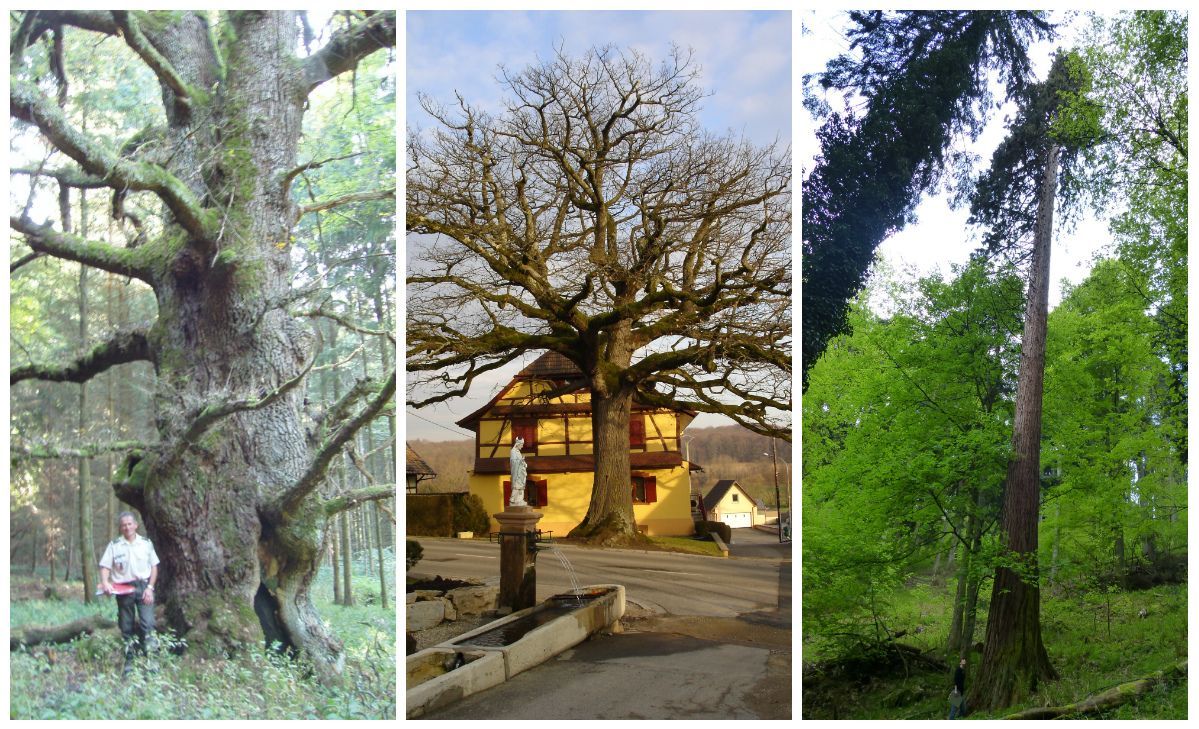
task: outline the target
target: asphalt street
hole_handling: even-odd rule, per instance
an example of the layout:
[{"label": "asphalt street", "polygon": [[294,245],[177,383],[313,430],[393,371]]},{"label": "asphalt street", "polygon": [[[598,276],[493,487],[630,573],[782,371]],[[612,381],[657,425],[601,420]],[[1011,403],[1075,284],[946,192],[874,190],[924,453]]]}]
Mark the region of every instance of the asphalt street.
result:
[{"label": "asphalt street", "polygon": [[[595,549],[565,545],[539,552],[537,560],[538,601],[571,588],[573,583],[556,551],[572,566],[579,584],[617,583],[625,586],[627,599],[654,614],[732,617],[745,613],[775,613],[790,618],[791,582],[790,545],[778,545],[776,536],[750,529],[735,529],[729,558],[724,558],[640,550]],[[480,541],[421,537],[424,557],[409,573],[415,575],[481,579],[498,585],[499,544]],[[758,555],[775,555],[767,559]]]}]

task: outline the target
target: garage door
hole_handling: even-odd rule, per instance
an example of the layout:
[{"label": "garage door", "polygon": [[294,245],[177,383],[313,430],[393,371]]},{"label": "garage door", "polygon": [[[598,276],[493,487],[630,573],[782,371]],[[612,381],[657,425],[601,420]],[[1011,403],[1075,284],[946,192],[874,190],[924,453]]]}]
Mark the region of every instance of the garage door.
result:
[{"label": "garage door", "polygon": [[730,513],[721,515],[721,520],[725,523],[734,528],[743,528],[752,527],[751,513]]}]

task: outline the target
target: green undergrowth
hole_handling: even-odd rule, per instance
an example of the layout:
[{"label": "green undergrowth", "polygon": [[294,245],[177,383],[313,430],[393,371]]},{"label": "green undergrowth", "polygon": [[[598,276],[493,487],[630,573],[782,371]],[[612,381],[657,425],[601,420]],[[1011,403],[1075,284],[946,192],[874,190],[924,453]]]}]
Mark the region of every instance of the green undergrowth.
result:
[{"label": "green undergrowth", "polygon": [[[178,656],[164,650],[138,659],[134,673],[122,677],[121,640],[116,628],[78,639],[69,644],[18,650],[10,653],[10,719],[396,719],[396,621],[394,584],[388,584],[387,608],[380,605],[377,572],[359,575],[357,566],[352,581],[357,605],[346,607],[332,604],[332,573],[325,568],[312,583],[317,611],[345,646],[346,664],[342,686],[325,687],[312,680],[302,664],[266,651],[256,644],[229,659],[205,659],[184,651]],[[59,583],[64,598],[11,601],[10,626],[13,630],[30,625],[53,625],[94,613],[115,619],[115,606],[109,597],[89,606],[82,603],[81,583]],[[387,564],[387,575],[394,575],[394,564]],[[27,578],[12,575],[14,585]],[[163,634],[164,643],[172,643],[171,636]]]},{"label": "green undergrowth", "polygon": [[[1030,699],[997,712],[971,712],[969,719],[995,719],[1030,707],[1067,705],[1115,686],[1172,667],[1187,657],[1187,585],[1169,585],[1140,591],[1062,595],[1047,591],[1042,594],[1042,634],[1049,657],[1060,679],[1042,684]],[[822,685],[805,670],[804,718],[832,718],[849,719],[945,719],[952,682],[948,663],[944,672],[912,668],[905,674],[902,668],[886,676],[868,678],[863,685]],[[888,607],[886,625],[892,632],[905,631],[898,641],[943,657],[951,620],[952,582],[946,586],[917,584],[896,594]],[[1140,699],[1108,712],[1085,718],[1160,719],[1185,719],[1187,715],[1187,685],[1186,680],[1159,686]],[[805,641],[804,665],[817,665],[833,657]],[[985,636],[987,603],[982,595],[974,642],[982,642]],[[979,652],[970,652],[967,687],[978,672]]]}]

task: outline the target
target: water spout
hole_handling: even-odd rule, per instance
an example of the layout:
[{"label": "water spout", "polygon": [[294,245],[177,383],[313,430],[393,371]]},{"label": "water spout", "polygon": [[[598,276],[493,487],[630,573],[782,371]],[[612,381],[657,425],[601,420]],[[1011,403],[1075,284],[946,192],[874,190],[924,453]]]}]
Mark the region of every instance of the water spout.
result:
[{"label": "water spout", "polygon": [[582,591],[579,585],[576,574],[570,562],[560,550],[556,544],[551,544],[550,548],[564,568],[570,580],[572,587],[571,594],[575,595],[577,600],[581,602],[581,595]]}]

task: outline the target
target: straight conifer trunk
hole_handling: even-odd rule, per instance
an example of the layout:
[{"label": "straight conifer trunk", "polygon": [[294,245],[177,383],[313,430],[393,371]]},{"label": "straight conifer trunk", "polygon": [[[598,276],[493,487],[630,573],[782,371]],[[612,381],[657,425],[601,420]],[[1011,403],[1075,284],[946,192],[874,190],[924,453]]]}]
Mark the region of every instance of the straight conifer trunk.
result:
[{"label": "straight conifer trunk", "polygon": [[1016,402],[1012,446],[1005,487],[1001,536],[1010,566],[1001,566],[996,571],[987,626],[987,634],[979,675],[974,681],[968,705],[981,709],[1003,708],[1028,696],[1040,681],[1057,678],[1043,645],[1039,617],[1040,597],[1037,559],[1040,479],[1039,463],[1051,240],[1059,149],[1053,142],[1047,144],[1046,159],[1040,189]]}]

